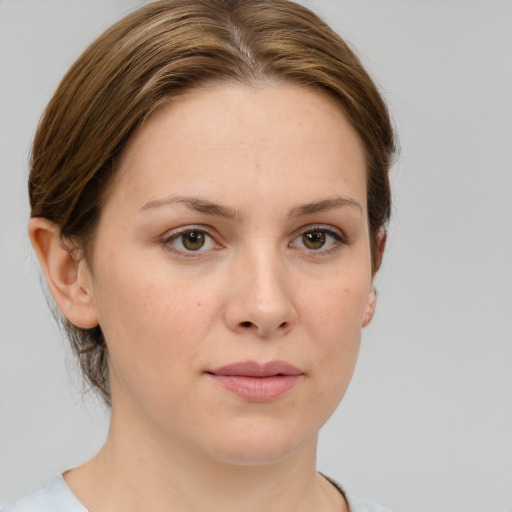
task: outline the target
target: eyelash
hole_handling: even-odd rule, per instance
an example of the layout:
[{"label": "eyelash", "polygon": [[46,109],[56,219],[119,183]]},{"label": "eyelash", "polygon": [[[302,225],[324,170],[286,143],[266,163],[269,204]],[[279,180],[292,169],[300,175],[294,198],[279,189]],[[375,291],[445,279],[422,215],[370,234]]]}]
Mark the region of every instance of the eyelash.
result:
[{"label": "eyelash", "polygon": [[328,249],[324,249],[320,248],[316,250],[314,249],[305,249],[310,255],[317,256],[327,256],[339,250],[343,246],[347,246],[349,242],[342,232],[335,230],[330,226],[320,225],[312,225],[301,229],[297,236],[288,244],[293,247],[292,242],[309,233],[321,233],[333,239],[333,246]]},{"label": "eyelash", "polygon": [[173,231],[164,236],[160,242],[165,249],[184,257],[198,257],[201,253],[206,251],[196,250],[198,251],[180,249],[172,246],[171,243],[183,236],[192,233],[205,234],[214,244],[218,246],[218,244],[215,240],[215,238],[212,234],[212,230],[208,226],[200,225],[196,226],[192,225],[193,226],[187,226]]},{"label": "eyelash", "polygon": [[[202,250],[192,250],[180,249],[172,246],[171,243],[177,240],[184,235],[192,233],[205,234],[218,248],[219,244],[216,241],[209,226],[199,225],[195,226],[193,225],[180,228],[165,235],[159,243],[167,250],[184,257],[198,257],[204,252],[206,252],[210,249]],[[322,233],[333,240],[333,246],[328,249],[312,249],[304,248],[302,249],[314,256],[325,256],[333,253],[349,243],[345,236],[339,232],[332,229],[332,227],[320,225],[305,226],[297,233],[289,244],[289,247],[294,247],[293,242],[308,233]]]}]

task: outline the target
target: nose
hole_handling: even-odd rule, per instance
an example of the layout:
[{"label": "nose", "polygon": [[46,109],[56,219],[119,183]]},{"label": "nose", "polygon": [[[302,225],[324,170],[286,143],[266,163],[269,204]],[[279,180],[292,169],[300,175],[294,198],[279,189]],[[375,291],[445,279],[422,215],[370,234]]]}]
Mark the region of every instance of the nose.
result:
[{"label": "nose", "polygon": [[230,329],[239,333],[253,333],[258,336],[266,338],[285,335],[292,330],[297,321],[297,313],[294,304],[291,279],[286,270],[286,263],[276,254],[261,254],[242,257],[235,267],[231,278],[225,312],[226,322]]}]

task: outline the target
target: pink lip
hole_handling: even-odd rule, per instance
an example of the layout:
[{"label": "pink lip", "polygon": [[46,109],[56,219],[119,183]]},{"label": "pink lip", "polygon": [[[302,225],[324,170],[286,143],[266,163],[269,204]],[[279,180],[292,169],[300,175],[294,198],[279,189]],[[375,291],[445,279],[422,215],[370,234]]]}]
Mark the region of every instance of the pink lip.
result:
[{"label": "pink lip", "polygon": [[274,361],[264,364],[260,364],[253,361],[233,363],[232,364],[207,372],[215,381],[226,389],[250,401],[257,402],[266,402],[271,401],[281,396],[294,387],[303,375],[302,371],[296,367],[283,361]]}]

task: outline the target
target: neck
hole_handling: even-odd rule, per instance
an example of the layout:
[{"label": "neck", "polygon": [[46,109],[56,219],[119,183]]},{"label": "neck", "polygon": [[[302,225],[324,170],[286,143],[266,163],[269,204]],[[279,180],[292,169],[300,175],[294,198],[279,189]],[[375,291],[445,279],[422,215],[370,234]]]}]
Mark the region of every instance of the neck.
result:
[{"label": "neck", "polygon": [[244,510],[244,512],[311,512],[347,511],[344,500],[337,490],[316,472],[316,436],[308,440],[293,453],[284,459],[267,464],[249,465],[233,464],[215,459],[176,439],[156,427],[130,417],[129,421],[122,415],[113,410],[110,430],[105,445],[91,461],[67,473],[65,478],[70,488],[87,509],[93,512],[120,510],[127,512],[143,510],[158,511],[162,510],[208,512]]}]

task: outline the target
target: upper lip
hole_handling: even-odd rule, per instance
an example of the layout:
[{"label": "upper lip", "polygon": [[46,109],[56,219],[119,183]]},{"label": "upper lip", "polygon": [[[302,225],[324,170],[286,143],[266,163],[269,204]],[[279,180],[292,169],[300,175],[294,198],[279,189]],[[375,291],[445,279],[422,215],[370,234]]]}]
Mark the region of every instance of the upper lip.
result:
[{"label": "upper lip", "polygon": [[238,362],[230,364],[208,371],[208,373],[223,376],[236,376],[259,377],[268,377],[280,375],[287,376],[294,376],[304,374],[301,370],[291,364],[284,361],[276,360],[262,364],[255,361]]}]

